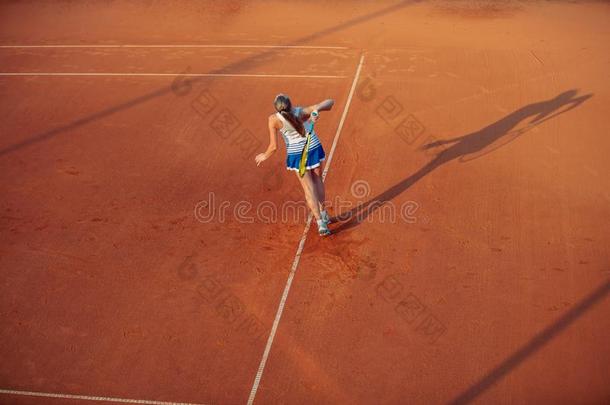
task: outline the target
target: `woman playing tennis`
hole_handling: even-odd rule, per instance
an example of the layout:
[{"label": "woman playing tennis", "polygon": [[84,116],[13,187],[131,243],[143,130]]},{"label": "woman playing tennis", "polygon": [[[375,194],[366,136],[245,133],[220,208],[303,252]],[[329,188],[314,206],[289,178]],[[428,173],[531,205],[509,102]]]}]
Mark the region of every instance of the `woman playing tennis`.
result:
[{"label": "woman playing tennis", "polygon": [[[284,94],[279,94],[274,101],[274,105],[277,112],[269,116],[268,123],[270,138],[270,142],[266,151],[257,155],[255,159],[258,166],[277,150],[277,131],[281,133],[287,147],[287,169],[295,171],[303,189],[307,203],[317,222],[319,234],[325,236],[331,234],[328,225],[330,219],[325,207],[325,191],[322,179],[322,163],[325,159],[325,153],[319,139],[313,130],[313,123],[318,117],[320,111],[331,111],[335,100],[329,99],[308,107],[293,107],[289,97]],[[306,159],[301,166],[301,162],[307,141],[307,136],[310,136]],[[300,166],[304,171],[302,177],[299,172]]]}]

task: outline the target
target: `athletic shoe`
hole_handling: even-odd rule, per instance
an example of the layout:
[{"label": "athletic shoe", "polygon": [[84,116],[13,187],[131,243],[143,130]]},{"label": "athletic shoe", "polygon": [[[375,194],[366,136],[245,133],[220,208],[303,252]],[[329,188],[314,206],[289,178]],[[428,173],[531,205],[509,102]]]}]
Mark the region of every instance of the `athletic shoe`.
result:
[{"label": "athletic shoe", "polygon": [[321,212],[320,210],[321,219],[328,225],[331,221],[330,222],[330,217],[327,211],[326,210],[322,210]]},{"label": "athletic shoe", "polygon": [[330,230],[328,228],[327,222],[326,222],[322,219],[318,219],[317,222],[319,235],[323,236],[327,236],[331,234]]}]

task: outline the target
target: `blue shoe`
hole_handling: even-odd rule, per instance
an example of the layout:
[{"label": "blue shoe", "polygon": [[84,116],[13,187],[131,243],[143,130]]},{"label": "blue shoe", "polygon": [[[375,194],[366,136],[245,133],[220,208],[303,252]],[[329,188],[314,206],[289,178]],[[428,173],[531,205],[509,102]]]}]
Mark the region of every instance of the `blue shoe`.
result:
[{"label": "blue shoe", "polygon": [[328,227],[328,223],[322,219],[318,219],[320,220],[317,220],[318,230],[320,236],[327,236],[331,234],[331,232]]},{"label": "blue shoe", "polygon": [[331,220],[329,215],[327,211],[325,210],[321,210],[323,211],[320,211],[321,218],[327,225],[330,224]]}]

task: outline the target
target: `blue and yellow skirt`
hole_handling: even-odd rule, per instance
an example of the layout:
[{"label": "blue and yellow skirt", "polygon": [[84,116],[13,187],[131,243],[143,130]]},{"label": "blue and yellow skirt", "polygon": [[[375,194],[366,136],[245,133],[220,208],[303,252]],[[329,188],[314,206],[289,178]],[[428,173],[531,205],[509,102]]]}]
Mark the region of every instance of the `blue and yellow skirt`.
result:
[{"label": "blue and yellow skirt", "polygon": [[[325,160],[325,153],[321,144],[319,144],[312,149],[310,149],[307,157],[306,168],[308,170],[316,168],[320,166],[321,162]],[[302,152],[297,153],[289,154],[288,153],[286,162],[288,170],[292,170],[299,171],[300,162],[301,160]]]}]

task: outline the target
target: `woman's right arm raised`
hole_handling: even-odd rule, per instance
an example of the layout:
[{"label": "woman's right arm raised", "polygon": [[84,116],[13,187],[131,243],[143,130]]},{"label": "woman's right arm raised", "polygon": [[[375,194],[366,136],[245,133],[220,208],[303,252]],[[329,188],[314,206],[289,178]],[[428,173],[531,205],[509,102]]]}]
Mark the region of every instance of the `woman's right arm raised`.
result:
[{"label": "woman's right arm raised", "polygon": [[332,108],[334,104],[334,100],[332,99],[327,99],[319,103],[303,108],[302,113],[302,119],[304,120],[308,119],[312,111],[330,111]]}]

